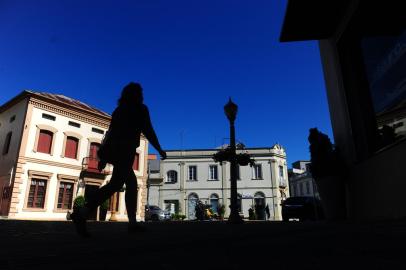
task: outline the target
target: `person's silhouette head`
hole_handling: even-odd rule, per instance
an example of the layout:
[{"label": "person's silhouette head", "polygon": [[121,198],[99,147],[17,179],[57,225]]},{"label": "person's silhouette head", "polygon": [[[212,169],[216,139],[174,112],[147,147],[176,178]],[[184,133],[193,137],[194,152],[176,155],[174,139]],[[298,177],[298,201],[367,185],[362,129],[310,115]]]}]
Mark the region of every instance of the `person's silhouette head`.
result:
[{"label": "person's silhouette head", "polygon": [[122,91],[120,99],[118,100],[118,104],[121,105],[138,105],[143,103],[143,90],[140,84],[138,83],[131,82],[125,86]]}]

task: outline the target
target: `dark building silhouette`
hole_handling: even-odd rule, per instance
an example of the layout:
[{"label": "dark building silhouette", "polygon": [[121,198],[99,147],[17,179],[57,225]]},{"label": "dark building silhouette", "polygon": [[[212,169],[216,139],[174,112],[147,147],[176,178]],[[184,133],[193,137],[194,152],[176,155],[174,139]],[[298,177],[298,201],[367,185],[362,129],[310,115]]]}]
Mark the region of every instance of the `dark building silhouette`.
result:
[{"label": "dark building silhouette", "polygon": [[346,0],[321,1],[289,0],[280,39],[283,42],[305,40],[319,40],[319,44],[335,143],[341,154],[344,161],[343,167],[336,170],[346,170],[344,179],[347,189],[348,217],[356,219],[400,218],[406,216],[406,198],[403,193],[406,187],[406,172],[402,169],[406,163],[406,142],[405,138],[406,112],[406,23],[402,1],[350,1]]}]

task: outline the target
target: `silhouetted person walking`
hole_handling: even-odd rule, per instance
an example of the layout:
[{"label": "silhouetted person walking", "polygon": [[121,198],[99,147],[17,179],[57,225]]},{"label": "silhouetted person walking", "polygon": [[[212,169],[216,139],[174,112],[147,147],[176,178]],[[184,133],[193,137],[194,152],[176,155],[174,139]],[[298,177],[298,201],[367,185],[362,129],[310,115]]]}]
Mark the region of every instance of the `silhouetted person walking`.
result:
[{"label": "silhouetted person walking", "polygon": [[268,221],[270,218],[270,211],[268,203],[265,208],[266,216]]},{"label": "silhouetted person walking", "polygon": [[155,149],[157,149],[162,159],[166,159],[166,153],[161,147],[152,125],[147,106],[143,104],[143,95],[141,85],[137,83],[130,83],[124,87],[116,109],[113,113],[111,123],[108,131],[98,153],[99,159],[99,171],[103,170],[107,162],[114,166],[111,179],[109,183],[99,189],[81,209],[74,209],[71,217],[76,227],[77,232],[83,236],[89,236],[86,226],[86,221],[88,214],[94,210],[105,201],[122,188],[124,183],[126,184],[125,200],[129,222],[129,232],[133,232],[143,229],[136,222],[137,196],[137,179],[132,168],[137,148],[140,141],[140,134],[143,133]]}]

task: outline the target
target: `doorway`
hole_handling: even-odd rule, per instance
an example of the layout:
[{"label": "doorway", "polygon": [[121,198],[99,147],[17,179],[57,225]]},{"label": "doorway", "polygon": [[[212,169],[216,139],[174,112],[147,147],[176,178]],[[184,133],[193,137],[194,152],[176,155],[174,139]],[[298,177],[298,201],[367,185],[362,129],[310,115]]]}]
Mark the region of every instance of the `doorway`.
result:
[{"label": "doorway", "polygon": [[[85,188],[85,200],[88,201],[88,199],[93,197],[95,192],[99,189],[99,186],[95,185],[86,185]],[[97,220],[97,212],[98,208],[96,208],[96,209],[89,213],[88,220]]]}]

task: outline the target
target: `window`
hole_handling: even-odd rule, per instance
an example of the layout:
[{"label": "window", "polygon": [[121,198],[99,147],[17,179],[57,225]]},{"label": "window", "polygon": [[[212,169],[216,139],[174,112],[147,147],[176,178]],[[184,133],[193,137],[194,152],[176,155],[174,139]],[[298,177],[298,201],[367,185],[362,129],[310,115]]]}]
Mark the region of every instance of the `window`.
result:
[{"label": "window", "polygon": [[139,168],[139,155],[140,154],[136,153],[134,158],[133,169],[133,170],[137,170],[138,172]]},{"label": "window", "polygon": [[177,200],[164,200],[164,209],[170,212],[170,214],[180,213],[179,212],[179,201]]},{"label": "window", "polygon": [[167,172],[167,181],[165,182],[172,183],[176,183],[177,181],[177,172],[173,170],[171,170]]},{"label": "window", "polygon": [[262,179],[262,165],[260,164],[255,164],[253,167],[253,179]]},{"label": "window", "polygon": [[188,180],[193,181],[197,181],[197,166],[189,166],[188,169]]},{"label": "window", "polygon": [[219,200],[219,196],[216,194],[211,194],[210,197],[210,205],[211,209],[213,212],[214,213],[218,213]]},{"label": "window", "polygon": [[97,153],[100,147],[100,144],[95,142],[92,142],[90,145],[88,161],[88,170],[95,171],[93,170],[98,170],[98,160]]},{"label": "window", "polygon": [[78,139],[74,137],[68,136],[66,140],[65,151],[64,157],[75,159],[77,158],[77,153],[78,149],[79,141]]},{"label": "window", "polygon": [[6,155],[9,151],[12,135],[12,132],[8,132],[10,133],[7,133],[5,141],[3,148],[3,155]]},{"label": "window", "polygon": [[57,206],[58,209],[70,209],[72,208],[73,188],[74,184],[70,182],[60,182],[58,197],[58,201]]},{"label": "window", "polygon": [[378,35],[371,35],[367,34],[361,37],[361,47],[366,77],[368,81],[369,93],[372,101],[372,105],[378,129],[378,136],[377,147],[380,148],[392,143],[406,134],[393,128],[393,124],[397,121],[404,118],[404,111],[406,107],[405,99],[406,99],[405,75],[404,71],[406,67],[406,57],[405,50],[406,30],[402,33],[389,33]]},{"label": "window", "polygon": [[9,120],[9,121],[11,124],[14,120],[15,122],[16,117],[14,114]]},{"label": "window", "polygon": [[299,185],[299,193],[300,197],[302,195],[304,195],[303,188],[303,183],[302,181]]},{"label": "window", "polygon": [[284,177],[283,166],[279,166],[279,176],[282,180]]},{"label": "window", "polygon": [[38,140],[37,148],[37,152],[51,154],[51,150],[52,144],[53,134],[51,131],[45,130],[40,130]]},{"label": "window", "polygon": [[96,128],[92,128],[92,132],[99,133],[100,134],[104,134],[104,131],[100,129]]},{"label": "window", "polygon": [[32,208],[44,208],[45,202],[46,188],[47,182],[46,180],[38,179],[32,179],[31,182],[28,198],[27,207]]},{"label": "window", "polygon": [[69,120],[68,125],[79,128],[82,126],[80,124],[72,121],[70,121]]},{"label": "window", "polygon": [[42,116],[42,118],[53,121],[57,120],[56,119],[56,117],[45,113],[43,113]]},{"label": "window", "polygon": [[209,180],[218,180],[218,166],[216,165],[210,165],[209,168]]}]

